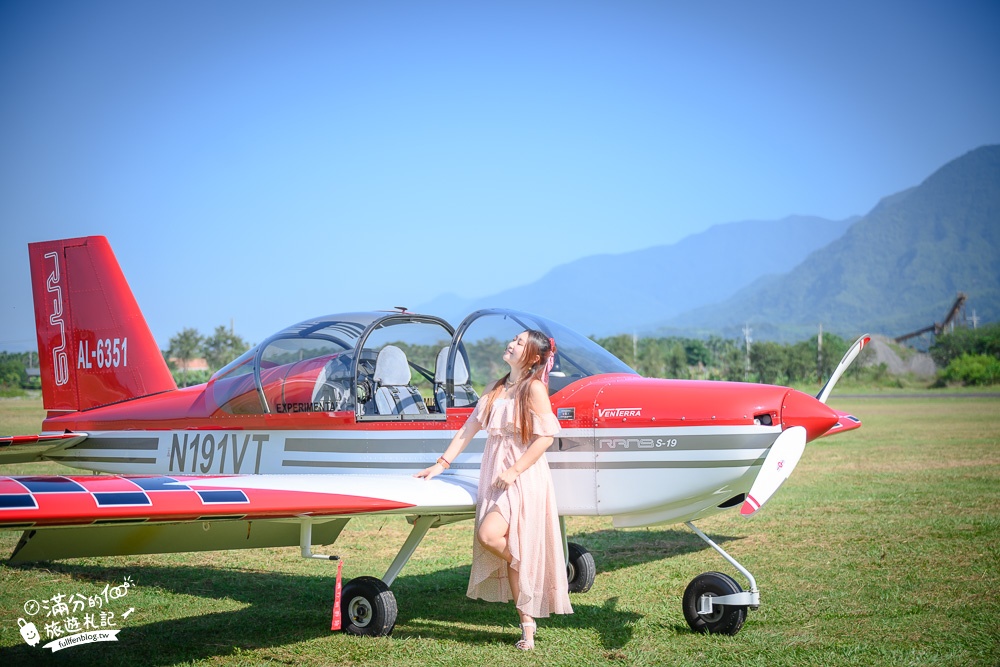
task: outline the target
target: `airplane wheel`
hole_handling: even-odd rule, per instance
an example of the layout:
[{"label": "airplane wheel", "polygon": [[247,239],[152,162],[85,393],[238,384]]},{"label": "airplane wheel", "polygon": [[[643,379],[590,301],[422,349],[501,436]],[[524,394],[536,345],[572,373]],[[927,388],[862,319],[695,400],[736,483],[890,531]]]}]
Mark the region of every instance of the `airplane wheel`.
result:
[{"label": "airplane wheel", "polygon": [[343,630],[350,634],[366,636],[385,636],[391,633],[396,621],[398,610],[394,595],[383,581],[375,577],[363,576],[350,580],[342,589],[341,599]]},{"label": "airplane wheel", "polygon": [[584,593],[590,590],[594,582],[596,573],[596,566],[592,554],[583,547],[575,543],[568,543],[568,552],[569,558],[567,568],[568,590],[574,592]]},{"label": "airplane wheel", "polygon": [[733,635],[737,634],[745,622],[747,611],[745,606],[715,605],[711,614],[703,615],[698,613],[698,599],[704,595],[718,597],[743,592],[737,582],[727,575],[717,572],[708,572],[698,576],[689,583],[683,597],[683,613],[690,627],[696,632],[711,634],[724,634]]}]

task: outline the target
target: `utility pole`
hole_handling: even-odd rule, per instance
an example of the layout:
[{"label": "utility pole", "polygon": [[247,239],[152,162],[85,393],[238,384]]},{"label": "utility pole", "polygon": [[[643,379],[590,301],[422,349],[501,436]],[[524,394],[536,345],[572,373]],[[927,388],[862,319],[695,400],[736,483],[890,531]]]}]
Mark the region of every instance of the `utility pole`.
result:
[{"label": "utility pole", "polygon": [[822,353],[823,331],[822,323],[820,322],[817,343],[817,373],[820,385],[823,385],[824,380],[823,373]]},{"label": "utility pole", "polygon": [[750,345],[752,340],[751,337],[752,329],[750,328],[748,323],[746,323],[743,329],[743,333],[745,338],[746,353],[745,360],[745,381],[749,383],[750,375]]}]

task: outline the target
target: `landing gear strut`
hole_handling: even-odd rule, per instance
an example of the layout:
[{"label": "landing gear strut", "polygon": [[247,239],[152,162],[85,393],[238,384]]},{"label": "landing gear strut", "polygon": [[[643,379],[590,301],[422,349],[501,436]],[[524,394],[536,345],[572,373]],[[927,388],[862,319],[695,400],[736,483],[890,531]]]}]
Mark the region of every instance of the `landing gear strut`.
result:
[{"label": "landing gear strut", "polygon": [[751,591],[744,591],[735,580],[727,575],[717,572],[704,573],[693,579],[684,592],[683,609],[685,617],[692,630],[703,633],[735,635],[739,632],[746,618],[748,609],[757,609],[760,603],[759,594],[755,579],[749,572],[712,540],[690,522],[685,522],[687,526],[699,537],[723,557],[748,579]]}]

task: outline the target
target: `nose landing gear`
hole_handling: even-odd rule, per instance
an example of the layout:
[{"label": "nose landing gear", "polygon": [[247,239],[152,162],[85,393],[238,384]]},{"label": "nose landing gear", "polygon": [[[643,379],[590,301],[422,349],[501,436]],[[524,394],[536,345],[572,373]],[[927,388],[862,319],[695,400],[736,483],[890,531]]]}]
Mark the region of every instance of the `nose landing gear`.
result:
[{"label": "nose landing gear", "polygon": [[687,586],[683,598],[683,609],[685,618],[693,631],[702,633],[736,635],[742,627],[746,619],[748,609],[757,609],[760,603],[759,594],[755,579],[748,571],[700,530],[690,522],[685,523],[700,538],[721,555],[746,577],[750,584],[751,591],[744,591],[732,577],[718,572],[710,572],[699,575]]}]

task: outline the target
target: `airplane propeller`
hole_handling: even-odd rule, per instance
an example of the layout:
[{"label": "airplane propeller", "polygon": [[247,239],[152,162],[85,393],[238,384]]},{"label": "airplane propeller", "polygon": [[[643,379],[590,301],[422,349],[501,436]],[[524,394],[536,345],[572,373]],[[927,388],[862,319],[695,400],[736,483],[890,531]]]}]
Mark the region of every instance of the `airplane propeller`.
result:
[{"label": "airplane propeller", "polygon": [[[774,442],[741,508],[741,515],[751,516],[763,506],[791,474],[798,462],[804,450],[808,435],[806,429],[800,426],[794,426],[783,431]],[[835,385],[871,339],[867,334],[860,337],[848,350],[827,382],[815,398],[822,403],[826,403]]]}]

